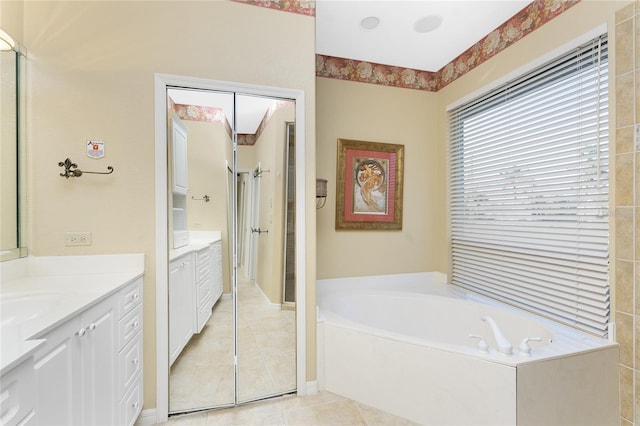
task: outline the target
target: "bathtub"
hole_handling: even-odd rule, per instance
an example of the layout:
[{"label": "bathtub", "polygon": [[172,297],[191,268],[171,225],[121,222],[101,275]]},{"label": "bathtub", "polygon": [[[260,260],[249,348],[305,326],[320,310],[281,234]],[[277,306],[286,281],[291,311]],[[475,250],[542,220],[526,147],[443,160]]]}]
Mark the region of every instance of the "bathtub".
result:
[{"label": "bathtub", "polygon": [[619,424],[618,367],[618,345],[446,284],[446,277],[439,273],[418,273],[383,276],[322,280],[317,281],[318,327],[317,331],[318,365],[318,382],[320,388],[425,425],[598,425]]}]

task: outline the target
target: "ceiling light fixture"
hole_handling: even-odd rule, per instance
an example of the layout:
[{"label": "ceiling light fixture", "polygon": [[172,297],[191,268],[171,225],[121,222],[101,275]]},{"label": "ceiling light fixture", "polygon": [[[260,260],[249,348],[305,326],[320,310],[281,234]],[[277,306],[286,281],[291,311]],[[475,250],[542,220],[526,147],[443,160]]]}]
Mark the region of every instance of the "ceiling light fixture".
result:
[{"label": "ceiling light fixture", "polygon": [[381,20],[377,17],[373,16],[369,16],[361,20],[360,24],[361,28],[365,29],[366,30],[372,30],[376,29],[379,25]]},{"label": "ceiling light fixture", "polygon": [[414,30],[419,33],[427,33],[433,31],[438,28],[442,25],[443,20],[442,16],[438,15],[428,15],[418,20],[414,25]]},{"label": "ceiling light fixture", "polygon": [[5,51],[11,50],[15,47],[15,43],[13,39],[5,32],[1,29],[0,30],[0,50],[7,50]]}]

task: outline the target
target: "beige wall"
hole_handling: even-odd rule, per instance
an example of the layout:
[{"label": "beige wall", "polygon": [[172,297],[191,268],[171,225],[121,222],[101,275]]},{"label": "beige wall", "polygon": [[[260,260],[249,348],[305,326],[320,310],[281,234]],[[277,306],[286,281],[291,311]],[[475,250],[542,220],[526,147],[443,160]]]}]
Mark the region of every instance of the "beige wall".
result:
[{"label": "beige wall", "polygon": [[[155,261],[154,72],[304,90],[306,98],[306,150],[312,154],[315,149],[315,93],[314,20],[310,17],[226,1],[74,2],[24,1],[24,43],[29,53],[28,67],[30,96],[28,137],[31,178],[30,196],[31,254],[36,255],[59,255],[140,252],[145,254],[144,369],[145,409],[155,407],[155,346]],[[315,379],[315,304],[315,230],[313,226],[307,232],[306,261],[307,265],[308,379]],[[110,176],[84,176],[70,181],[60,177],[57,163],[69,157],[86,170],[104,170],[108,164],[116,169]],[[64,231],[90,231],[93,235],[93,246],[72,249],[64,246]],[[84,154],[87,139],[105,140],[106,158],[92,161]],[[311,154],[305,168],[310,193],[315,175],[315,163]],[[309,199],[307,221],[314,224],[313,199]]]},{"label": "beige wall", "polygon": [[10,35],[15,42],[19,44],[23,44],[23,1],[12,1],[2,0],[0,3],[0,28]]},{"label": "beige wall", "polygon": [[261,180],[260,213],[260,228],[268,230],[268,234],[263,234],[258,238],[259,246],[257,282],[271,303],[282,303],[283,280],[282,276],[283,266],[283,245],[284,213],[284,189],[285,167],[284,160],[286,136],[285,122],[293,122],[295,118],[295,107],[292,105],[287,107],[276,110],[265,127],[256,143],[256,157],[260,160],[262,169],[270,172],[264,173]]},{"label": "beige wall", "polygon": [[[446,181],[443,173],[444,161],[438,145],[436,115],[437,97],[435,93],[322,78],[317,78],[317,144],[316,149],[317,177],[329,179],[327,204],[317,211],[317,228],[318,254],[317,263],[318,279],[341,277],[427,271],[446,271],[446,233],[445,227]],[[403,229],[399,231],[335,231],[337,138],[400,144],[405,146],[403,213]]]},{"label": "beige wall", "polygon": [[[227,220],[227,170],[225,153],[231,142],[224,123],[182,120],[188,131],[188,176],[189,188],[187,192],[187,229],[191,231],[220,231],[222,236],[223,270],[224,292],[229,293],[231,288],[230,283],[229,234]],[[205,203],[202,199],[205,194],[210,197],[210,201]]]}]

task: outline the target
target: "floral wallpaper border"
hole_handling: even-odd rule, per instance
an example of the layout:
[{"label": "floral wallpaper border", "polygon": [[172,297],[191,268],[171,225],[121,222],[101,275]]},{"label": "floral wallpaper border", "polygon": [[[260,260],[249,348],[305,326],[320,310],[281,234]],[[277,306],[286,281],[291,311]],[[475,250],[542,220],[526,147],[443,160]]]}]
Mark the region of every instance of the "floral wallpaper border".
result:
[{"label": "floral wallpaper border", "polygon": [[[230,138],[232,137],[232,130],[230,125],[222,108],[205,106],[178,104],[174,103],[173,100],[169,99],[170,109],[182,120],[206,122],[219,122],[225,125],[226,131]],[[276,110],[283,108],[291,104],[291,101],[276,101],[268,108],[257,129],[255,134],[237,134],[237,141],[238,145],[251,146],[255,144],[269,121]]]},{"label": "floral wallpaper border", "polygon": [[489,59],[570,8],[581,0],[535,0],[515,15],[464,52],[444,67],[438,71],[439,77],[439,83],[438,90],[455,80]]},{"label": "floral wallpaper border", "polygon": [[244,3],[252,5],[294,13],[310,16],[315,16],[315,0],[231,0],[240,3]]}]

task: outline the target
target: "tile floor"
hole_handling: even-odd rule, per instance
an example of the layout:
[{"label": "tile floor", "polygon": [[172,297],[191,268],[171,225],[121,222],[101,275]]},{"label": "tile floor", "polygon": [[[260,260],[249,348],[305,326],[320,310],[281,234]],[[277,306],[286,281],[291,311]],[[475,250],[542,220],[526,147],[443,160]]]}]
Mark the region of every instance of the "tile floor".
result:
[{"label": "tile floor", "polygon": [[[295,311],[281,309],[268,303],[252,282],[244,280],[238,283],[238,306],[239,400],[245,400],[276,392],[295,389]],[[215,304],[212,316],[200,334],[195,335],[171,368],[170,387],[170,410],[175,411],[233,403],[233,335],[232,300],[225,296]],[[409,421],[328,392],[319,393],[302,397],[287,395],[231,408],[217,409],[173,416],[164,425],[169,426],[243,425],[415,425]]]},{"label": "tile floor", "polygon": [[[239,401],[243,401],[296,389],[295,310],[283,310],[278,306],[270,304],[252,281],[241,280],[238,284],[238,380]],[[230,297],[222,297],[215,305],[210,319],[201,332],[193,337],[170,369],[170,411],[179,411],[233,403],[233,383],[234,379],[233,362],[233,330],[232,301]]]},{"label": "tile floor", "polygon": [[172,417],[163,426],[201,426],[224,425],[351,425],[387,426],[416,425],[417,424],[331,393],[324,391],[316,394],[302,397],[294,396],[285,396],[262,401],[233,408],[214,410]]}]

